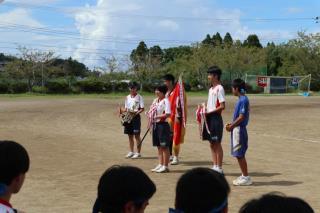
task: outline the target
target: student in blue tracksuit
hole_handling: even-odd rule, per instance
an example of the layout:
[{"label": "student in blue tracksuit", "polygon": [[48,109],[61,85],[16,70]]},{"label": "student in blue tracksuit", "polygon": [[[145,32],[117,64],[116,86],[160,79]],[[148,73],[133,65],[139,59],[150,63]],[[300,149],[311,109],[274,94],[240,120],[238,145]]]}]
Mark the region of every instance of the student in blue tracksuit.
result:
[{"label": "student in blue tracksuit", "polygon": [[233,118],[233,122],[226,125],[226,130],[231,132],[231,154],[237,158],[242,174],[237,179],[233,181],[233,184],[237,186],[249,185],[253,184],[251,178],[248,174],[247,162],[245,156],[248,146],[248,136],[246,126],[248,125],[249,119],[250,106],[248,97],[245,94],[246,89],[245,82],[241,79],[234,79],[232,86],[232,91],[234,95],[238,97],[238,100],[235,106]]}]

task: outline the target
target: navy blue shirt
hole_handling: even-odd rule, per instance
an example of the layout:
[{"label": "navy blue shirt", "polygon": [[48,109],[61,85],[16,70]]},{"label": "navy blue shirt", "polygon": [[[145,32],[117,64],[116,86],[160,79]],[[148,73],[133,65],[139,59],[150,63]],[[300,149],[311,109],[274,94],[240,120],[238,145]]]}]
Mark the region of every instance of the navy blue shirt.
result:
[{"label": "navy blue shirt", "polygon": [[249,120],[249,116],[250,106],[248,97],[244,95],[241,95],[238,100],[238,101],[235,106],[233,118],[233,122],[234,121],[240,116],[240,114],[244,115],[245,119],[238,125],[243,127],[248,125]]}]

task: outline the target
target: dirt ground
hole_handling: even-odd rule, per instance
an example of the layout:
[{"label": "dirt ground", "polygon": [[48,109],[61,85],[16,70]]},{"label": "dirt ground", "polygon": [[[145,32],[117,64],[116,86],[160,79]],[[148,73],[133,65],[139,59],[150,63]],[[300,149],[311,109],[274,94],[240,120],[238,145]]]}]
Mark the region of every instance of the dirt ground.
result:
[{"label": "dirt ground", "polygon": [[[171,172],[167,174],[154,174],[149,171],[157,164],[156,149],[151,146],[151,139],[149,135],[143,145],[143,158],[138,160],[124,159],[128,149],[128,140],[116,115],[116,106],[123,100],[119,99],[69,98],[0,98],[0,138],[18,141],[26,147],[31,157],[31,167],[21,192],[13,197],[12,202],[15,207],[30,213],[57,212],[69,212],[86,213],[90,212],[95,198],[97,185],[99,178],[105,169],[115,164],[128,164],[140,167],[150,176],[157,186],[157,190],[145,212],[167,212],[168,208],[174,205],[174,194],[176,182],[181,174],[194,167],[211,167],[209,144],[200,140],[194,113],[197,104],[205,101],[205,97],[194,97],[189,99],[188,122],[186,140],[181,150],[181,165],[171,166]],[[247,155],[249,170],[255,185],[247,187],[232,187],[229,202],[229,212],[236,212],[243,203],[249,199],[271,191],[279,191],[291,196],[298,196],[309,202],[316,212],[320,210],[320,169],[319,162],[320,140],[320,97],[276,96],[269,97],[257,96],[250,96],[251,106],[251,119],[248,127],[249,139],[249,149]],[[230,135],[224,132],[223,145],[225,155],[224,160],[224,169],[226,178],[230,184],[240,173],[236,160],[230,156]],[[233,107],[237,98],[229,96],[227,100],[227,107],[223,114],[224,122],[231,120]],[[143,116],[142,132],[146,131],[146,117]],[[150,106],[151,98],[146,98],[146,105]]]}]

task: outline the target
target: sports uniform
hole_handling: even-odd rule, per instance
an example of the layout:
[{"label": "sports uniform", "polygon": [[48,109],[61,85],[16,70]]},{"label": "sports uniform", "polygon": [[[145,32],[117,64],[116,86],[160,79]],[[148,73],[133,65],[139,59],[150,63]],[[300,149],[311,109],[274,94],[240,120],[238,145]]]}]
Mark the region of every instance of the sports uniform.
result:
[{"label": "sports uniform", "polygon": [[[144,108],[144,101],[142,96],[138,94],[137,94],[134,96],[133,97],[130,93],[126,98],[125,103],[125,109],[129,111],[137,112],[138,111],[142,108]],[[140,134],[141,130],[141,118],[140,114],[138,114],[132,119],[130,123],[126,124],[124,128],[124,134],[133,135],[135,135]]]},{"label": "sports uniform", "polygon": [[244,157],[247,149],[248,147],[248,136],[246,127],[249,121],[249,115],[250,107],[249,100],[247,96],[241,95],[243,96],[239,96],[238,102],[236,103],[234,111],[233,120],[234,122],[241,114],[244,116],[244,120],[237,126],[232,130],[231,135],[231,154],[235,157]]},{"label": "sports uniform", "polygon": [[13,209],[11,204],[8,202],[4,200],[0,199],[0,213],[17,213],[17,210]]},{"label": "sports uniform", "polygon": [[219,144],[222,140],[223,132],[223,120],[221,114],[221,112],[217,112],[211,113],[210,112],[213,111],[219,107],[222,102],[225,102],[225,93],[224,89],[221,84],[216,86],[209,89],[207,107],[207,112],[209,112],[209,113],[206,117],[206,119],[207,125],[204,124],[202,138],[203,140],[207,140],[211,143],[219,142]]},{"label": "sports uniform", "polygon": [[[171,135],[170,127],[166,119],[158,119],[153,126],[153,132],[152,136],[153,140],[153,146],[162,147],[170,147]],[[154,100],[153,104],[155,104],[156,108],[156,115],[169,114],[171,113],[170,104],[170,103],[167,98],[160,100],[158,98]]]}]

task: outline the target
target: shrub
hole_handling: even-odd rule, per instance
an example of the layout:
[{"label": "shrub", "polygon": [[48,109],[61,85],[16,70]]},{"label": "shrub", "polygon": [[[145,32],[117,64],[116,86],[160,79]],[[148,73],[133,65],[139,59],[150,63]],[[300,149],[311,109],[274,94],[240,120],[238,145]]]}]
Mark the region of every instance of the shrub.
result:
[{"label": "shrub", "polygon": [[127,92],[128,90],[128,83],[124,82],[118,82],[116,83],[115,84],[115,92]]},{"label": "shrub", "polygon": [[32,88],[32,92],[35,93],[46,93],[47,92],[47,88],[46,87],[38,86],[33,86]]},{"label": "shrub", "polygon": [[9,83],[5,81],[0,81],[0,93],[5,94],[3,93],[8,93],[9,91]]},{"label": "shrub", "polygon": [[25,93],[29,90],[28,87],[28,83],[24,81],[14,81],[10,82],[10,89],[9,89],[11,93]]},{"label": "shrub", "polygon": [[54,93],[65,94],[70,92],[69,83],[64,79],[54,79],[56,80],[52,80],[48,81],[46,85],[48,90],[48,93]]},{"label": "shrub", "polygon": [[79,81],[77,82],[77,86],[79,87],[82,92],[91,93],[100,93],[104,92],[104,82],[96,79],[87,79],[85,80]]}]

